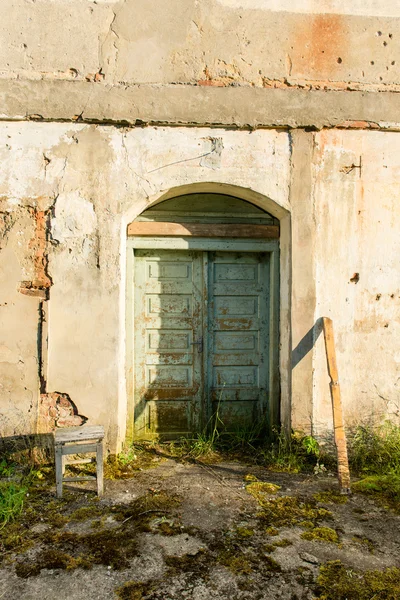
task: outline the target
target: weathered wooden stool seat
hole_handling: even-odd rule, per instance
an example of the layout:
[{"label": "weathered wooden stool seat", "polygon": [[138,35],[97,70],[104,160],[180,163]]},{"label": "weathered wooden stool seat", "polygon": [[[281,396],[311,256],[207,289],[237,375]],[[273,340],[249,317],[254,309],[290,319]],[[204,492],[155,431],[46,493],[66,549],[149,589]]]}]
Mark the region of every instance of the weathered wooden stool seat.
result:
[{"label": "weathered wooden stool seat", "polygon": [[[97,480],[97,492],[100,497],[103,493],[103,449],[104,427],[100,426],[82,426],[84,427],[64,428],[56,430],[54,437],[55,439],[55,457],[57,497],[62,497],[63,485],[64,482],[72,482],[93,480]],[[78,464],[94,462],[96,460],[96,476],[72,477],[64,477],[66,464]],[[85,454],[87,453],[96,453],[96,458],[78,458],[71,460],[66,459],[67,455]]]}]

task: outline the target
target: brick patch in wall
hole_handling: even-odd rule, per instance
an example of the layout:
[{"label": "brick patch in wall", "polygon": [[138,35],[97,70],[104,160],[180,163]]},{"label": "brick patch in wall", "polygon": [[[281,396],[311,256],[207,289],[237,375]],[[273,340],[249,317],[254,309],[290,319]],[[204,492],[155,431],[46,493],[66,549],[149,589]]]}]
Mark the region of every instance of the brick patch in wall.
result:
[{"label": "brick patch in wall", "polygon": [[35,232],[34,236],[30,242],[29,246],[32,251],[32,258],[34,266],[34,279],[31,281],[23,281],[20,283],[19,290],[23,295],[34,296],[44,299],[48,298],[48,291],[52,284],[52,281],[47,271],[48,265],[48,227],[50,215],[50,210],[40,211],[32,208],[28,208],[35,223]]},{"label": "brick patch in wall", "polygon": [[40,395],[39,417],[38,424],[38,433],[48,433],[53,431],[57,428],[64,427],[74,427],[83,425],[87,421],[87,417],[79,414],[76,406],[68,394],[56,392],[46,393]]}]

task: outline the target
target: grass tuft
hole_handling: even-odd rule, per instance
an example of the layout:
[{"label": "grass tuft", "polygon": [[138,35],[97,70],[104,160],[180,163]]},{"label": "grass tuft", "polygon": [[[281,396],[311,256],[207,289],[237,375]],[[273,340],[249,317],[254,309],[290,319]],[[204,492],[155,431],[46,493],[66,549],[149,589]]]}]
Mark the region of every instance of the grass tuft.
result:
[{"label": "grass tuft", "polygon": [[10,481],[0,482],[0,528],[4,528],[7,523],[16,519],[22,511],[28,487],[22,484]]},{"label": "grass tuft", "polygon": [[400,475],[400,427],[388,421],[386,421],[382,426],[374,427],[358,426],[353,434],[351,438],[350,451],[350,459],[352,468],[359,473],[374,474],[386,474],[391,472]]},{"label": "grass tuft", "polygon": [[400,512],[400,427],[387,421],[380,426],[373,427],[358,426],[352,437],[350,447],[350,457],[352,468],[363,477],[360,481],[356,481],[351,485],[354,491],[372,495],[380,502]]}]

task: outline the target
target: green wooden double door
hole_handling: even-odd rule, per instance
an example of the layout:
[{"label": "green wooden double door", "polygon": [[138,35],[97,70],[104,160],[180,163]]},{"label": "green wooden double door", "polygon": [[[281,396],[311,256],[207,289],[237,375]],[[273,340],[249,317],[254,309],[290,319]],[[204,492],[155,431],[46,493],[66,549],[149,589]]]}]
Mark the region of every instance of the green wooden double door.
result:
[{"label": "green wooden double door", "polygon": [[270,252],[212,252],[181,250],[136,250],[134,264],[134,434],[137,439],[158,436],[168,439],[201,431],[218,416],[219,428],[228,431],[254,427],[263,422],[268,423],[271,399],[269,389],[271,361],[270,350],[271,307],[270,302]]}]

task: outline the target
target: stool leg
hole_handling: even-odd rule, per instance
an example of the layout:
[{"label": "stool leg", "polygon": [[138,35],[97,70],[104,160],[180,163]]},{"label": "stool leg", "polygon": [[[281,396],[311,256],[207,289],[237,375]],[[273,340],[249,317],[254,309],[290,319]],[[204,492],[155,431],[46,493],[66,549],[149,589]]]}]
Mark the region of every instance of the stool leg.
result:
[{"label": "stool leg", "polygon": [[56,489],[57,497],[60,498],[62,497],[63,485],[63,461],[62,446],[58,444],[55,448],[55,457],[56,479]]},{"label": "stool leg", "polygon": [[96,470],[97,486],[97,490],[98,496],[102,496],[103,494],[104,483],[103,482],[103,448],[102,441],[97,443],[96,458]]}]

